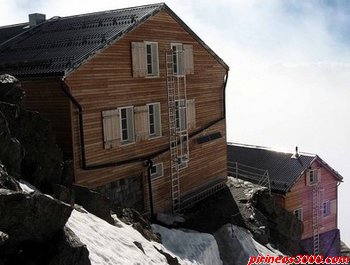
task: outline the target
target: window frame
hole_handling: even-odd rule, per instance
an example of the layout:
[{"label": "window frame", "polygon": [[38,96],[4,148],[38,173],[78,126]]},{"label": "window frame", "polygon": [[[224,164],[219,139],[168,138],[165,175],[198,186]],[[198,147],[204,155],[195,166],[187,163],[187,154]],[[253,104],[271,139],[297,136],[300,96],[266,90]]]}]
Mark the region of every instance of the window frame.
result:
[{"label": "window frame", "polygon": [[[158,42],[150,41],[146,41],[144,42],[145,48],[145,55],[146,73],[146,78],[154,78],[159,77],[159,57]],[[151,58],[151,59],[150,63],[152,71],[153,72],[149,73],[149,63],[148,56],[149,54],[147,48],[148,50],[148,46],[150,46],[151,52],[150,54]],[[154,55],[153,52],[152,45],[156,45],[155,46],[156,53]],[[153,62],[156,61],[156,65],[153,65]]]},{"label": "window frame", "polygon": [[331,215],[331,205],[330,200],[327,200],[323,202],[322,207],[322,215],[323,217],[327,217]]},{"label": "window frame", "polygon": [[[184,63],[184,55],[181,56],[183,56],[182,61],[182,73],[180,73],[180,69],[179,61],[181,61],[179,58],[178,48],[181,47],[181,52],[184,53],[184,48],[182,43],[171,43],[171,48],[173,52],[173,74],[176,76],[182,76],[185,74]],[[174,47],[176,47],[176,49],[174,52]],[[175,61],[176,59],[176,63]],[[176,67],[175,66],[176,64]],[[176,72],[175,70],[176,69]]]},{"label": "window frame", "polygon": [[[148,129],[149,139],[153,139],[162,136],[162,132],[161,128],[162,124],[161,119],[161,106],[160,102],[155,102],[153,103],[149,103],[145,105],[147,105],[148,117]],[[155,132],[153,133],[151,133],[151,122],[150,113],[150,109],[151,105],[153,107],[153,124]],[[154,110],[155,110],[154,106],[157,105],[158,105],[158,112],[157,114]],[[158,124],[156,124],[156,122],[158,119]],[[155,116],[156,115],[159,117],[155,118]]]},{"label": "window frame", "polygon": [[303,222],[303,208],[302,207],[295,209],[293,212],[294,216],[300,221]]},{"label": "window frame", "polygon": [[[314,185],[314,184],[318,183],[318,169],[311,169],[310,171],[309,169],[308,176],[310,185]],[[311,178],[312,176],[312,180]]]},{"label": "window frame", "polygon": [[[135,124],[134,110],[134,106],[126,106],[118,108],[119,110],[120,131],[120,143],[123,145],[130,144],[135,142]],[[122,114],[122,110],[126,109],[126,123],[127,127],[126,128],[128,136],[128,138],[127,139],[123,139],[123,130],[126,130],[123,128],[123,124],[122,119],[123,119]],[[131,114],[132,112],[131,119],[133,120],[129,121],[128,118],[128,110],[131,109]],[[131,126],[133,128],[130,128],[130,124]]]},{"label": "window frame", "polygon": [[[152,166],[150,169],[150,176],[152,179],[159,178],[164,176],[164,166],[162,162],[161,163],[157,163],[153,165]],[[156,170],[153,174],[152,172],[152,168],[155,168]]]},{"label": "window frame", "polygon": [[[187,105],[186,107],[187,101],[186,103],[185,99],[177,99],[179,100],[175,100],[175,127],[178,132],[184,131],[188,129],[187,120]],[[180,102],[184,102],[184,106],[180,107],[179,104]],[[184,124],[185,128],[180,127]],[[180,112],[180,108],[185,109],[181,111]],[[181,120],[184,119],[184,121]]]}]

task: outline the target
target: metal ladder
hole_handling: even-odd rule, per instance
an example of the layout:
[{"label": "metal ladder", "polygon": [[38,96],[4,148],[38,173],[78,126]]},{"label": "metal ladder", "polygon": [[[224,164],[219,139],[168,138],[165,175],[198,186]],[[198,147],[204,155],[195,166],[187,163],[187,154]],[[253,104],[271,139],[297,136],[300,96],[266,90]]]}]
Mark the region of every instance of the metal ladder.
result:
[{"label": "metal ladder", "polygon": [[166,82],[168,94],[168,104],[169,134],[170,156],[170,166],[171,182],[172,202],[173,214],[179,213],[180,209],[180,183],[179,179],[178,156],[178,137],[176,129],[176,108],[175,103],[177,99],[178,101],[178,96],[173,68],[173,54],[172,50],[165,52],[166,64]]},{"label": "metal ladder", "polygon": [[320,203],[320,199],[319,188],[318,183],[317,183],[313,185],[313,204],[312,208],[313,220],[313,241],[314,253],[315,255],[319,255],[320,253],[320,247],[319,228],[319,221]]}]

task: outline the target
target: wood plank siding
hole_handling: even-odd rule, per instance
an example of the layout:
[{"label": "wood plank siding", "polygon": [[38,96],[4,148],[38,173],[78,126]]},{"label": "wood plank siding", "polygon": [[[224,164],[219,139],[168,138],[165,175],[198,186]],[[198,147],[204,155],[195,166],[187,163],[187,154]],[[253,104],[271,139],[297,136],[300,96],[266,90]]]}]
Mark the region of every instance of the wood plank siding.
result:
[{"label": "wood plank siding", "polygon": [[37,111],[51,121],[52,127],[56,134],[57,143],[66,154],[72,154],[72,146],[71,123],[70,119],[71,115],[69,99],[65,96],[61,89],[60,79],[48,78],[46,79],[34,79],[21,80],[22,86],[25,91],[26,95],[23,101],[24,106],[30,110]]},{"label": "wood plank siding", "polygon": [[[320,233],[324,233],[337,228],[337,185],[338,181],[330,171],[317,161],[314,161],[311,166],[311,169],[319,169],[318,173],[320,178],[319,180],[320,196]],[[296,183],[291,190],[284,198],[284,204],[286,209],[292,212],[296,209],[301,208],[303,209],[303,217],[304,231],[301,239],[306,239],[313,236],[312,223],[312,203],[313,199],[312,186],[309,186],[306,180],[306,172]],[[330,214],[324,217],[322,213],[323,209],[322,206],[325,201],[330,201]]]},{"label": "wood plank siding", "polygon": [[[65,81],[70,88],[72,94],[82,106],[86,157],[87,166],[129,159],[135,157],[146,156],[169,146],[168,114],[165,63],[165,50],[170,48],[171,43],[180,43],[193,45],[194,73],[186,76],[187,92],[187,100],[195,99],[195,127],[190,130],[190,134],[223,117],[224,113],[224,93],[223,89],[226,70],[217,60],[178,23],[165,11],[161,11],[127,34],[120,40],[98,53],[69,75]],[[127,106],[139,107],[156,102],[160,102],[162,131],[160,137],[146,139],[108,149],[104,148],[102,112]],[[226,146],[225,119],[201,133],[220,132],[223,137],[203,144],[197,144],[194,136],[190,141],[190,159],[189,166],[181,171],[181,194],[186,194],[213,180],[226,178]],[[81,166],[81,154],[77,112],[72,105],[71,117],[73,152],[76,184],[92,188],[98,187],[119,179],[130,176],[138,176],[145,181],[145,168],[142,162],[92,170],[83,170]],[[142,77],[133,77],[131,51],[131,42],[153,41],[158,43],[159,59],[159,77],[146,78]],[[153,181],[155,212],[170,210],[171,198],[169,168],[169,152],[157,157],[154,162],[164,162],[164,176]],[[145,198],[147,199],[147,185],[145,185]]]}]

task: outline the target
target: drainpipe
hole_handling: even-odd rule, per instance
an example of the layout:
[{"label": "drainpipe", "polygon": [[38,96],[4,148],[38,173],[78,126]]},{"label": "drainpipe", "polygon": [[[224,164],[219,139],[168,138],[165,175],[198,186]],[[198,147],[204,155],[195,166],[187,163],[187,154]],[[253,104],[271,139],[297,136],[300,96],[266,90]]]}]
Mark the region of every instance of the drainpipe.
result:
[{"label": "drainpipe", "polygon": [[223,117],[226,118],[226,88],[228,77],[228,71],[227,69],[226,74],[224,78],[223,94]]},{"label": "drainpipe", "polygon": [[61,83],[61,89],[67,97],[68,97],[78,110],[79,127],[80,143],[81,148],[82,168],[85,170],[87,170],[86,162],[85,149],[84,133],[83,126],[83,112],[82,107],[80,104],[65,87],[69,87],[65,84],[64,79],[65,78],[62,78]]},{"label": "drainpipe", "polygon": [[145,162],[145,166],[147,167],[147,176],[149,192],[149,197],[150,215],[151,215],[150,218],[151,222],[153,221],[154,217],[153,199],[152,185],[151,178],[151,169],[153,165],[153,161],[151,159],[147,159]]}]

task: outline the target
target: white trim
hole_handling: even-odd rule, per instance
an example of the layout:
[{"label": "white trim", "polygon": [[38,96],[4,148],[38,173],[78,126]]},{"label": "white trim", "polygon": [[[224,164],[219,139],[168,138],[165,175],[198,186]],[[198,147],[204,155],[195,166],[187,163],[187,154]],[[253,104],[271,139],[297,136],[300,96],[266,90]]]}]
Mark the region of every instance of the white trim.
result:
[{"label": "white trim", "polygon": [[[123,145],[134,143],[135,143],[135,127],[134,110],[134,106],[124,106],[118,108],[119,112],[120,131],[120,143]],[[129,124],[128,117],[127,118],[127,126],[128,138],[127,140],[123,140],[123,135],[122,118],[121,111],[122,109],[126,109],[128,113],[128,109],[131,109],[132,114],[131,117],[132,121],[129,122],[132,124],[132,130],[131,132],[131,128],[129,128]],[[132,141],[130,138],[130,134],[134,134],[132,136]]]},{"label": "white trim", "polygon": [[294,210],[293,209],[293,214],[297,217],[296,213],[299,211],[300,213],[300,218],[297,219],[303,222],[303,208],[301,207],[299,208],[298,208]]},{"label": "white trim", "polygon": [[[159,55],[158,42],[150,41],[144,41],[145,47],[145,51],[146,75],[145,77],[148,78],[156,78],[160,77],[159,68]],[[152,61],[154,60],[152,59],[156,59],[157,63],[156,64],[156,68],[154,69],[153,68],[154,67],[152,63],[152,73],[153,71],[153,70],[156,70],[156,75],[155,73],[149,74],[148,72],[147,55],[147,45],[151,45],[151,51]],[[152,50],[152,45],[155,45],[156,47],[156,53],[157,54],[153,55]],[[153,58],[153,56],[155,56],[155,58]]]},{"label": "white trim", "polygon": [[152,174],[152,172],[150,175],[152,179],[159,178],[159,177],[163,177],[164,175],[164,167],[162,162],[160,163],[155,164],[151,167],[155,167],[156,168],[156,172]]},{"label": "white trim", "polygon": [[[176,52],[176,74],[174,71],[174,75],[179,76],[183,76],[185,71],[184,70],[184,57],[182,60],[183,66],[182,64],[182,69],[183,73],[181,74],[179,74],[180,67],[179,66],[179,56],[178,49]],[[170,46],[173,51],[173,49],[174,45],[177,49],[179,46],[181,46],[181,52],[183,52],[183,43],[174,42],[176,43],[171,43]],[[173,66],[174,68],[174,64],[173,62]]]},{"label": "white trim", "polygon": [[[155,103],[150,103],[146,104],[148,113],[148,131],[149,139],[154,139],[160,137],[162,137],[162,129],[161,112],[161,106],[160,102],[153,102]],[[156,105],[160,106],[157,108],[159,109],[158,114],[158,122],[159,120],[158,128],[159,126],[158,132],[154,133],[156,134],[151,134],[150,131],[150,127],[149,110],[149,106],[151,105]],[[155,125],[155,130],[156,128],[156,123]]]},{"label": "white trim", "polygon": [[[330,200],[325,200],[324,202],[323,200],[322,207],[322,217],[326,218],[327,217],[331,215],[331,207]],[[325,204],[329,206],[326,208],[327,210],[328,208],[328,212],[327,212],[325,216],[325,214]]]}]

